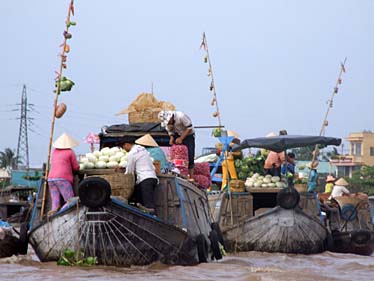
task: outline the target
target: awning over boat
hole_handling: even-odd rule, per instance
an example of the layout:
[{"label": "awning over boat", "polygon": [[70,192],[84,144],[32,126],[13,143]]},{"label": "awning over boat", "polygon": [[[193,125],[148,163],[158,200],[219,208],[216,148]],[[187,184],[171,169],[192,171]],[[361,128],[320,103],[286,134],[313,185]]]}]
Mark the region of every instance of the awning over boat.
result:
[{"label": "awning over boat", "polygon": [[102,128],[102,132],[99,134],[100,142],[100,147],[121,145],[125,141],[134,141],[138,138],[143,136],[148,133],[155,139],[159,146],[169,146],[169,136],[165,128],[161,127],[160,123],[137,123],[133,124],[117,124]]},{"label": "awning over boat", "polygon": [[277,152],[280,152],[292,148],[310,146],[319,144],[322,145],[333,145],[338,146],[342,143],[340,138],[316,136],[290,135],[280,135],[282,136],[268,137],[263,137],[243,140],[239,145],[234,145],[233,150],[235,151],[247,148],[262,148]]}]

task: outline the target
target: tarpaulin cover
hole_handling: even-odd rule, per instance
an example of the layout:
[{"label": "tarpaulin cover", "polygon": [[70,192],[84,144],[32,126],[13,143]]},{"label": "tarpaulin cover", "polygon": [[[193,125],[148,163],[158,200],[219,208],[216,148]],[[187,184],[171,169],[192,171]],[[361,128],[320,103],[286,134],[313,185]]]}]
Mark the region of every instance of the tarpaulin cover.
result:
[{"label": "tarpaulin cover", "polygon": [[145,132],[143,133],[150,132],[165,132],[166,134],[166,130],[162,127],[161,127],[160,123],[136,123],[131,125],[127,124],[122,124],[112,125],[106,128],[106,132],[109,133],[133,132]]},{"label": "tarpaulin cover", "polygon": [[340,138],[317,136],[313,136],[291,135],[281,135],[283,136],[267,137],[263,137],[243,140],[239,145],[235,145],[233,148],[234,151],[252,147],[257,148],[262,148],[277,152],[280,152],[292,148],[310,146],[319,144],[322,145],[333,145],[338,146],[342,143]]}]

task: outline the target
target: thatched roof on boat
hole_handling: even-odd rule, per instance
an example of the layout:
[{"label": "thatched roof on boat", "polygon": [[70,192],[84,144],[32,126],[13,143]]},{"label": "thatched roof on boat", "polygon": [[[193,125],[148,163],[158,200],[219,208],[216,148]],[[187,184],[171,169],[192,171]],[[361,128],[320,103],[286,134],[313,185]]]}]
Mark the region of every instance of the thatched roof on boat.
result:
[{"label": "thatched roof on boat", "polygon": [[268,137],[264,137],[249,139],[247,139],[241,142],[240,145],[235,145],[233,148],[235,151],[251,147],[268,149],[269,150],[279,152],[292,148],[310,146],[319,144],[322,145],[333,145],[337,146],[341,144],[341,139],[339,138],[318,136],[289,135],[280,135],[282,136]]}]

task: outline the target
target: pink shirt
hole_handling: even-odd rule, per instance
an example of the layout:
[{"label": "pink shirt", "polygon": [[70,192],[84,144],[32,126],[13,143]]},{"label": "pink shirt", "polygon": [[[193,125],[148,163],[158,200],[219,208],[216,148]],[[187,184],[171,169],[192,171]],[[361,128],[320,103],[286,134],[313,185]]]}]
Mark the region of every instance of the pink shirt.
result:
[{"label": "pink shirt", "polygon": [[267,169],[271,169],[273,166],[274,163],[275,167],[276,168],[277,168],[281,166],[284,162],[285,160],[284,153],[282,152],[278,153],[273,151],[270,151],[264,164],[264,168]]},{"label": "pink shirt", "polygon": [[51,168],[49,172],[48,179],[62,178],[68,180],[72,185],[73,181],[73,171],[79,171],[79,165],[77,161],[75,153],[72,149],[54,149],[52,155],[51,164]]}]

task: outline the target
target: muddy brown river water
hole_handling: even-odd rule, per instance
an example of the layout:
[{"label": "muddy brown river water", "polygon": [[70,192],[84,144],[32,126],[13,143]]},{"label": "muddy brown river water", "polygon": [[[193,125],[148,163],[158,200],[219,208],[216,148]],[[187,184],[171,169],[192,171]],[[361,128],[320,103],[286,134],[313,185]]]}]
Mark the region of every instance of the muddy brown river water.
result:
[{"label": "muddy brown river water", "polygon": [[328,252],[315,255],[295,255],[275,253],[244,252],[226,256],[222,261],[185,267],[181,266],[168,266],[157,263],[148,266],[140,267],[121,268],[100,266],[88,267],[71,267],[57,266],[55,262],[41,263],[33,253],[23,256],[0,259],[0,280],[57,280],[145,280],[149,281],[156,280],[242,280],[250,281],[295,280],[315,281],[320,280],[374,280],[374,256],[367,257],[348,254],[340,254]]}]

